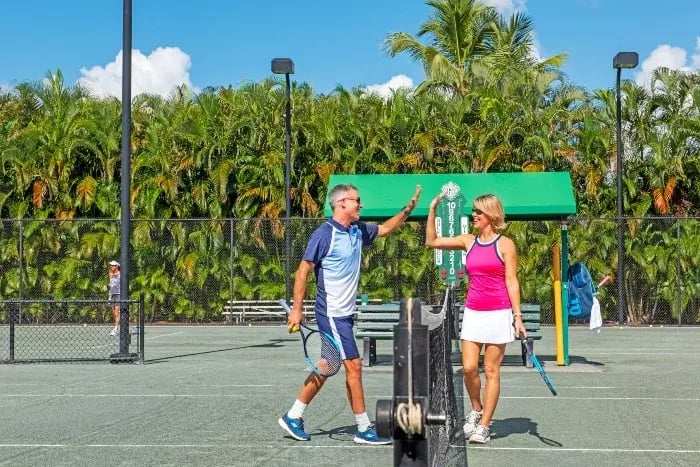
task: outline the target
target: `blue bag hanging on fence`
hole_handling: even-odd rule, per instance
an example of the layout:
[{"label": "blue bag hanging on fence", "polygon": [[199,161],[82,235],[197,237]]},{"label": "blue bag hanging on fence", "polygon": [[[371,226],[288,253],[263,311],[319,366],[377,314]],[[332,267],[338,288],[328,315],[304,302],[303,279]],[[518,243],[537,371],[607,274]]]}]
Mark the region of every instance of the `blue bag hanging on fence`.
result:
[{"label": "blue bag hanging on fence", "polygon": [[568,316],[575,319],[586,319],[590,317],[594,298],[594,287],[591,275],[586,266],[582,263],[574,263],[568,270]]}]

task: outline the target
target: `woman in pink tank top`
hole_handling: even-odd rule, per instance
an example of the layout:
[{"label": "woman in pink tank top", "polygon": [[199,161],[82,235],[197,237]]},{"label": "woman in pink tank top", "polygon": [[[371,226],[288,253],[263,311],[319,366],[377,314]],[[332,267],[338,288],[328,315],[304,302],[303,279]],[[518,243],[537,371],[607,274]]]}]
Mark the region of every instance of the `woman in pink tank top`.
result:
[{"label": "woman in pink tank top", "polygon": [[[490,440],[490,424],[497,405],[500,393],[500,367],[504,357],[506,344],[519,335],[526,336],[520,308],[520,294],[517,276],[517,254],[513,240],[497,233],[506,226],[502,203],[495,195],[489,194],[477,197],[474,201],[472,211],[473,224],[478,231],[478,235],[464,234],[454,237],[437,237],[435,226],[435,209],[444,195],[440,194],[431,201],[426,228],[426,245],[435,248],[461,250],[467,251],[465,264],[469,282],[460,336],[464,381],[472,407],[464,426],[465,435],[470,442],[484,444]],[[478,370],[480,355],[483,348],[484,352],[483,368],[486,379],[482,401],[481,392],[481,381]]]}]

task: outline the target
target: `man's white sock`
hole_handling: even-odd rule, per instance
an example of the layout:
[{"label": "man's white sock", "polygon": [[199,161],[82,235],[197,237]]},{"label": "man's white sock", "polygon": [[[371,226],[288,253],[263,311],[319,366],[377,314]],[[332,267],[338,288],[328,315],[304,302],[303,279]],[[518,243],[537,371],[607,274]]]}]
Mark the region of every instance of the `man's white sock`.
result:
[{"label": "man's white sock", "polygon": [[364,412],[360,414],[355,414],[356,423],[357,423],[358,429],[361,433],[367,430],[371,424],[371,423],[368,416],[366,412]]},{"label": "man's white sock", "polygon": [[304,403],[297,399],[288,413],[288,417],[293,419],[297,419],[302,417],[305,410],[307,406],[308,405]]}]

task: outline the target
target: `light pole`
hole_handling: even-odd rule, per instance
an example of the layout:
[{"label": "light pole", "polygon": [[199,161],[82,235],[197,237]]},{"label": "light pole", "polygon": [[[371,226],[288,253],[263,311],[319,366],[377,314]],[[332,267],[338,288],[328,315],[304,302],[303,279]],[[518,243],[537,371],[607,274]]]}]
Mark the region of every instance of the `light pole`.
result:
[{"label": "light pole", "polygon": [[626,301],[623,281],[624,277],[624,228],[622,215],[623,207],[622,184],[623,171],[622,170],[622,140],[621,129],[622,125],[621,110],[621,70],[635,68],[638,64],[638,53],[634,52],[618,52],[613,59],[613,68],[617,69],[616,84],[616,120],[617,126],[616,130],[617,148],[616,168],[617,182],[617,213],[618,261],[617,276],[618,298],[618,318],[619,324],[623,324],[625,320]]},{"label": "light pole", "polygon": [[294,64],[292,60],[288,58],[274,58],[271,63],[271,70],[273,74],[285,74],[285,92],[286,96],[285,119],[285,197],[286,204],[285,225],[285,246],[286,250],[285,257],[286,262],[285,267],[285,299],[290,304],[291,292],[291,284],[290,280],[291,272],[291,228],[290,224],[291,212],[290,177],[291,165],[291,103],[290,74],[294,74]]},{"label": "light pole", "polygon": [[132,0],[124,0],[122,14],[123,18],[122,75],[122,106],[121,169],[120,198],[121,215],[120,232],[120,281],[119,352],[111,355],[111,362],[134,361],[137,355],[129,352],[129,303],[129,273],[131,217],[130,200],[131,146],[131,94],[132,66]]}]

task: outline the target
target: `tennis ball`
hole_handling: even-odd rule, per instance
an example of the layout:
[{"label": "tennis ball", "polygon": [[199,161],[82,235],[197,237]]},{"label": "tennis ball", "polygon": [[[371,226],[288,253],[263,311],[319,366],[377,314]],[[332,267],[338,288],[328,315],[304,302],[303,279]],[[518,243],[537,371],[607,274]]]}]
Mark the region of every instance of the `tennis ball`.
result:
[{"label": "tennis ball", "polygon": [[85,323],[84,322],[83,327],[87,327],[87,324]]},{"label": "tennis ball", "polygon": [[288,332],[290,333],[294,333],[299,331],[299,325],[297,324],[291,324],[291,322],[288,326]]}]

